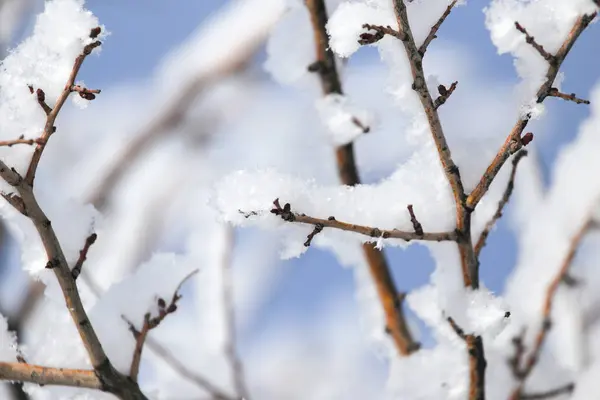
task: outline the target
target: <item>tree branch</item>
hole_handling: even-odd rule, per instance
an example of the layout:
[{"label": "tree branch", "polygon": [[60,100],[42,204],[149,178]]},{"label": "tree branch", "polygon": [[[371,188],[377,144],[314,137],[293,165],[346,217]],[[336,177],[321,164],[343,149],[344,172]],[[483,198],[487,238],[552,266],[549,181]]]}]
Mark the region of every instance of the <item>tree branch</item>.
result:
[{"label": "tree branch", "polygon": [[418,51],[421,56],[425,56],[424,55],[429,45],[433,39],[437,38],[436,34],[439,29],[445,20],[449,15],[456,4],[458,0],[453,0],[439,19],[432,27],[428,35],[421,46],[419,47]]},{"label": "tree branch", "polygon": [[487,238],[492,229],[497,221],[502,217],[504,208],[509,201],[514,189],[514,185],[518,164],[521,160],[521,159],[527,155],[527,151],[523,149],[516,154],[512,162],[513,166],[507,186],[495,212],[490,221],[488,221],[475,246],[475,255],[479,257],[481,250],[485,246]]},{"label": "tree branch", "polygon": [[524,365],[516,365],[517,375],[520,382],[511,395],[511,400],[518,400],[522,398],[525,380],[527,379],[538,362],[542,347],[549,331],[552,325],[550,314],[552,309],[553,301],[559,286],[568,276],[568,272],[580,243],[585,235],[593,225],[593,216],[590,215],[575,234],[571,241],[569,248],[560,268],[548,287],[542,310],[542,324],[536,335],[532,350],[528,357],[525,358]]},{"label": "tree branch", "polygon": [[[455,231],[430,233],[428,232],[414,232],[402,231],[394,229],[390,230],[381,229],[374,227],[360,225],[339,221],[332,216],[326,219],[317,218],[298,213],[293,212],[289,203],[286,203],[282,208],[278,198],[274,202],[274,207],[271,212],[286,221],[311,225],[320,227],[320,230],[324,228],[330,228],[357,233],[374,238],[382,238],[386,239],[390,238],[408,241],[414,240],[433,241],[457,241],[457,235]],[[249,216],[252,214],[245,214]]]},{"label": "tree branch", "polygon": [[[522,148],[527,143],[523,143],[521,136],[531,117],[531,114],[527,114],[519,119],[513,128],[502,146],[486,170],[476,187],[469,195],[467,199],[467,205],[470,209],[475,207],[488,190],[491,184],[508,158]],[[549,63],[548,69],[546,73],[546,79],[539,88],[536,95],[538,104],[543,102],[547,96],[551,96],[551,89],[561,66],[576,41],[580,35],[587,27],[596,15],[596,13],[589,15],[585,15],[577,19],[570,32],[558,51],[553,57],[554,62]]]},{"label": "tree branch", "polygon": [[538,400],[549,399],[553,397],[559,396],[563,394],[569,394],[573,391],[575,386],[573,383],[569,383],[560,387],[544,392],[526,394],[522,394],[518,400]]},{"label": "tree branch", "polygon": [[59,113],[71,92],[80,69],[86,57],[91,53],[93,49],[101,45],[101,41],[94,41],[84,47],[83,52],[76,59],[72,70],[65,86],[62,92],[56,102],[54,108],[50,109],[50,107],[46,105],[44,92],[40,89],[37,90],[38,101],[46,113],[47,117],[43,132],[35,149],[25,177],[25,182],[33,187],[36,171],[47,142],[49,138],[56,130],[55,123]]},{"label": "tree branch", "polygon": [[[368,242],[362,245],[364,255],[383,307],[386,321],[386,330],[392,338],[399,354],[407,355],[417,350],[420,346],[412,337],[405,319],[402,306],[403,296],[399,295],[387,261],[383,253]],[[329,38],[326,31],[328,17],[324,0],[306,0],[305,4],[309,11],[315,39],[315,50],[317,62],[320,66],[318,70],[323,93],[327,95],[332,93],[343,94],[341,84],[336,65],[335,57],[329,46]],[[345,185],[353,186],[359,184],[360,180],[354,157],[354,151],[352,142],[336,148],[336,159],[338,172],[341,182]]]},{"label": "tree branch", "polygon": [[196,269],[183,278],[176,289],[168,306],[163,298],[158,298],[157,303],[159,311],[157,316],[152,317],[151,313],[149,312],[144,315],[144,320],[142,328],[138,331],[132,323],[124,317],[125,320],[129,325],[130,330],[136,339],[136,343],[130,369],[129,377],[136,383],[138,379],[139,370],[143,348],[147,338],[149,331],[159,326],[162,321],[170,314],[174,313],[177,309],[177,304],[181,297],[179,293],[182,286],[188,279],[200,270]]},{"label": "tree branch", "polygon": [[233,293],[232,268],[232,261],[233,249],[235,242],[235,234],[234,229],[230,226],[225,226],[225,235],[226,245],[223,253],[221,262],[223,291],[223,302],[226,330],[225,353],[231,368],[236,395],[239,399],[250,400],[250,392],[247,385],[243,365],[236,346],[237,338]]},{"label": "tree branch", "polygon": [[41,385],[55,385],[87,388],[94,389],[103,390],[103,383],[93,370],[84,370],[46,367],[17,362],[13,363],[5,362],[0,362],[0,379],[10,381],[16,381],[33,383]]}]

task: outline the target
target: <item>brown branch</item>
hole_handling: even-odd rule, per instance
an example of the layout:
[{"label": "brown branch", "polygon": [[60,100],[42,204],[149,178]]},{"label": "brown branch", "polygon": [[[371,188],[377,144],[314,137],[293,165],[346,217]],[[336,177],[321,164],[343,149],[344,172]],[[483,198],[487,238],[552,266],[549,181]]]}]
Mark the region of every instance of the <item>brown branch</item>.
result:
[{"label": "brown branch", "polygon": [[548,95],[548,96],[557,97],[565,100],[574,102],[577,104],[590,104],[590,100],[583,99],[576,97],[575,93],[568,94],[560,92],[557,88],[550,88]]},{"label": "brown branch", "polygon": [[77,92],[80,96],[86,100],[90,101],[95,99],[97,97],[94,95],[102,93],[101,92],[101,90],[97,89],[88,89],[83,87],[79,85],[75,85],[71,87],[71,92]]},{"label": "brown branch", "polygon": [[414,212],[413,206],[412,204],[407,206],[411,219],[411,222],[413,226],[414,231],[417,235],[421,236],[425,235],[421,224],[416,217],[415,213]]},{"label": "brown branch", "polygon": [[[409,330],[403,311],[402,302],[403,296],[399,296],[399,292],[394,281],[387,261],[382,251],[376,248],[370,243],[364,243],[362,248],[371,276],[374,281],[384,311],[386,323],[386,330],[390,335],[399,354],[407,355],[417,350],[420,346],[413,338]],[[343,93],[334,55],[329,45],[329,39],[326,29],[328,17],[324,0],[306,0],[305,4],[308,8],[315,40],[315,51],[317,62],[323,67],[318,69],[323,94],[327,95],[332,93],[343,94]],[[360,180],[354,157],[353,142],[336,148],[336,158],[338,173],[342,184],[352,186],[360,184]]]},{"label": "brown branch", "polygon": [[447,317],[447,320],[451,327],[457,335],[460,338],[466,341],[467,337],[467,336],[462,328],[456,323],[452,317]]},{"label": "brown branch", "polygon": [[104,390],[104,385],[94,370],[85,370],[47,367],[17,362],[12,363],[8,362],[0,362],[0,379],[8,381],[16,381],[33,383],[41,385],[55,385],[86,388]]},{"label": "brown branch", "polygon": [[80,252],[79,257],[75,265],[71,271],[72,276],[75,281],[80,274],[82,269],[83,263],[86,261],[88,252],[90,248],[95,242],[97,238],[97,233],[92,233],[86,240],[83,248]]},{"label": "brown branch", "polygon": [[332,216],[326,219],[317,218],[293,212],[289,203],[286,203],[282,208],[278,198],[274,202],[274,207],[271,212],[288,222],[292,222],[319,226],[321,230],[324,228],[332,228],[357,233],[374,238],[378,238],[382,237],[385,239],[391,238],[396,239],[401,239],[407,241],[415,240],[434,241],[456,241],[457,237],[456,232],[452,231],[446,232],[422,233],[402,231],[394,229],[390,230],[380,229],[379,228],[347,223],[336,219]]},{"label": "brown branch", "polygon": [[425,56],[424,55],[429,45],[433,39],[437,38],[436,34],[439,29],[445,20],[449,15],[456,4],[458,0],[453,0],[448,6],[445,11],[435,24],[432,27],[428,35],[421,46],[419,47],[418,51],[421,56]]},{"label": "brown branch", "polygon": [[[474,209],[486,192],[504,164],[510,156],[522,148],[527,143],[523,143],[521,136],[532,115],[528,114],[519,119],[512,129],[504,143],[486,170],[476,187],[469,195],[467,201],[467,207]],[[586,28],[596,15],[596,13],[579,17],[560,48],[554,56],[554,62],[549,64],[546,74],[546,80],[540,87],[536,95],[537,98],[536,103],[542,103],[550,94],[551,89],[561,66],[576,41],[580,35]]]},{"label": "brown branch", "polygon": [[17,139],[10,140],[0,141],[0,147],[3,146],[11,147],[18,144],[24,144],[29,145],[38,144],[42,143],[42,140],[38,138],[34,139],[26,139],[22,136]]},{"label": "brown branch", "polygon": [[525,28],[517,22],[515,22],[515,26],[517,30],[518,30],[525,35],[526,41],[529,44],[550,64],[555,64],[556,60],[555,56],[547,52],[543,47],[543,46],[538,43],[533,36],[529,35],[529,34]]},{"label": "brown branch", "polygon": [[527,151],[523,149],[516,154],[512,162],[513,166],[510,177],[503,195],[500,201],[499,201],[497,209],[490,221],[488,221],[475,246],[475,255],[479,257],[481,250],[485,246],[487,238],[492,229],[497,221],[502,217],[504,208],[508,203],[514,189],[514,185],[518,164],[521,160],[521,159],[527,155]]},{"label": "brown branch", "polygon": [[518,400],[538,400],[547,399],[565,394],[569,394],[573,391],[575,386],[572,382],[563,386],[544,392],[526,394],[522,394]]},{"label": "brown branch", "polygon": [[452,190],[455,202],[456,214],[456,229],[459,234],[457,242],[459,248],[464,285],[475,288],[479,287],[478,263],[474,253],[471,238],[470,226],[472,209],[465,205],[465,192],[458,168],[454,162],[447,142],[443,130],[437,110],[428,88],[423,69],[422,56],[416,46],[408,18],[408,14],[404,0],[394,0],[394,7],[397,19],[399,30],[405,33],[407,38],[402,41],[411,67],[413,82],[412,88],[417,93],[426,116],[438,153],[445,175]]},{"label": "brown branch", "polygon": [[[452,158],[448,144],[445,137],[435,102],[433,100],[426,81],[422,63],[423,55],[416,46],[409,21],[405,0],[394,0],[394,9],[400,31],[404,32],[407,37],[402,42],[411,67],[413,82],[412,88],[417,93],[426,116],[429,126],[445,175],[453,194],[456,213],[456,240],[459,252],[464,285],[475,289],[479,289],[479,263],[475,254],[471,236],[471,214],[474,209],[466,204],[466,195],[459,171]],[[466,338],[467,349],[469,357],[469,369],[470,373],[469,386],[469,400],[483,400],[485,396],[485,375],[486,363],[482,337],[469,334]],[[431,28],[437,30],[445,18],[443,15],[437,27]],[[439,93],[443,96],[448,93]]]},{"label": "brown branch", "polygon": [[368,24],[363,24],[362,28],[375,31],[375,34],[370,33],[368,32],[362,33],[359,37],[358,43],[362,45],[366,45],[374,43],[382,39],[385,35],[389,35],[401,40],[406,40],[406,35],[402,32],[397,31],[388,26],[384,27],[384,26]]},{"label": "brown branch", "polygon": [[77,57],[65,87],[55,103],[54,108],[50,109],[44,102],[45,96],[44,92],[40,89],[37,90],[38,101],[46,113],[47,117],[43,132],[40,138],[41,142],[37,144],[24,179],[27,184],[33,186],[36,171],[49,137],[55,132],[56,127],[54,125],[59,113],[71,92],[73,86],[78,73],[86,57],[91,53],[93,49],[101,45],[101,41],[94,41],[84,47],[83,52]]},{"label": "brown branch", "polygon": [[237,334],[235,320],[235,313],[233,295],[232,262],[233,250],[235,243],[235,234],[234,230],[231,226],[227,226],[225,234],[226,244],[222,257],[221,265],[222,269],[223,299],[224,314],[226,327],[225,353],[231,368],[236,396],[240,399],[246,400],[250,400],[250,392],[246,383],[245,375],[243,365],[236,346],[237,340]]},{"label": "brown branch", "polygon": [[169,304],[166,303],[164,299],[158,298],[157,302],[158,308],[158,315],[152,317],[151,313],[149,312],[144,315],[144,320],[142,328],[138,331],[132,323],[123,316],[124,320],[128,323],[130,330],[134,336],[136,343],[130,367],[130,372],[129,376],[132,381],[137,382],[142,353],[149,331],[159,326],[168,315],[174,313],[177,309],[177,304],[181,297],[179,292],[183,284],[192,276],[199,271],[196,269],[183,278],[175,290],[173,295]]},{"label": "brown branch", "polygon": [[523,366],[518,365],[518,377],[520,382],[511,395],[511,400],[516,400],[521,399],[525,381],[529,376],[533,369],[537,364],[544,343],[552,324],[550,315],[552,310],[553,301],[560,284],[564,282],[564,278],[568,276],[568,272],[580,243],[585,235],[593,225],[593,217],[591,214],[582,225],[571,240],[570,246],[558,272],[548,287],[542,310],[542,324],[535,337],[533,348],[528,357],[525,358]]},{"label": "brown branch", "polygon": [[436,98],[434,102],[434,109],[437,110],[441,105],[445,104],[445,103],[455,90],[457,86],[458,82],[456,81],[454,82],[453,82],[449,88],[447,88],[443,85],[439,85],[438,88],[439,97]]}]

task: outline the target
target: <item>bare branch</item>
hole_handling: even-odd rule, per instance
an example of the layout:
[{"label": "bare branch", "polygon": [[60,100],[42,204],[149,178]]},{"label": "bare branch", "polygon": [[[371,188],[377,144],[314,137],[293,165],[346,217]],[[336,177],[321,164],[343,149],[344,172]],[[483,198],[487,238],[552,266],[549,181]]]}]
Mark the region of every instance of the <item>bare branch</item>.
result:
[{"label": "bare branch", "polygon": [[[528,114],[519,119],[513,128],[502,146],[486,170],[476,187],[469,195],[467,199],[467,206],[473,209],[485,194],[493,181],[508,158],[522,148],[526,143],[522,140],[521,136],[532,115]],[[556,54],[553,56],[554,62],[549,64],[546,74],[546,80],[538,89],[536,102],[541,103],[550,95],[551,89],[561,66],[577,39],[597,14],[595,13],[578,18],[567,37]]]},{"label": "bare branch", "polygon": [[4,146],[11,147],[18,144],[24,144],[29,145],[38,144],[42,143],[42,140],[38,138],[34,139],[26,139],[22,136],[17,139],[2,141],[0,141],[0,146]]},{"label": "bare branch", "polygon": [[448,6],[445,11],[436,23],[432,27],[428,35],[421,46],[419,47],[418,51],[422,57],[425,53],[429,45],[433,39],[437,38],[436,34],[439,29],[445,20],[449,15],[456,4],[458,0],[453,0]]},{"label": "bare branch", "polygon": [[523,392],[525,379],[527,379],[538,362],[542,347],[549,331],[552,325],[550,314],[552,309],[553,301],[559,286],[563,281],[568,272],[574,258],[576,251],[585,235],[593,225],[593,216],[590,215],[576,233],[572,239],[567,253],[556,275],[548,287],[542,310],[542,324],[536,335],[532,350],[529,355],[524,361],[524,365],[518,365],[518,377],[520,381],[519,385],[512,393],[511,400],[517,400],[521,398]]},{"label": "bare branch", "polygon": [[572,382],[563,386],[544,392],[526,394],[522,394],[518,400],[538,400],[549,399],[553,397],[559,396],[563,394],[569,394],[573,391],[575,386]]},{"label": "bare branch", "polygon": [[456,323],[452,317],[447,317],[447,321],[448,321],[451,327],[460,338],[466,341],[467,337],[467,336],[462,328]]},{"label": "bare branch", "polygon": [[458,82],[456,81],[454,82],[453,82],[449,88],[447,88],[443,85],[439,85],[438,87],[438,91],[439,95],[434,102],[434,109],[436,110],[442,105],[443,105],[456,89]]},{"label": "bare branch", "polygon": [[152,317],[151,313],[146,313],[144,316],[144,320],[142,328],[138,331],[132,323],[124,317],[125,320],[129,325],[130,330],[136,339],[136,343],[130,369],[129,377],[135,382],[137,382],[139,370],[143,348],[147,338],[149,331],[159,326],[162,321],[170,314],[174,313],[177,309],[177,304],[181,297],[179,292],[183,284],[192,276],[199,271],[196,269],[183,278],[176,289],[168,306],[163,298],[158,298],[157,303],[159,309],[157,316]]},{"label": "bare branch", "polygon": [[46,367],[18,362],[14,363],[4,362],[0,362],[0,380],[28,382],[43,385],[54,385],[89,388],[92,389],[104,390],[104,386],[100,379],[93,370],[84,370]]},{"label": "bare branch", "polygon": [[362,28],[375,31],[375,35],[367,32],[360,35],[359,44],[364,45],[371,44],[376,42],[382,39],[385,35],[389,35],[395,37],[400,40],[406,40],[406,35],[402,32],[397,31],[393,29],[389,26],[384,27],[384,26],[368,24],[364,24]]},{"label": "bare branch", "polygon": [[414,230],[417,235],[421,236],[425,235],[421,224],[417,219],[414,212],[413,208],[413,204],[407,206],[411,219],[411,221]]},{"label": "bare branch", "polygon": [[43,133],[35,149],[26,174],[24,179],[29,185],[33,186],[36,171],[47,142],[49,138],[55,131],[55,122],[59,113],[71,92],[75,84],[75,80],[80,69],[86,57],[91,53],[93,49],[101,45],[101,41],[94,41],[84,47],[83,51],[76,59],[72,70],[64,89],[60,95],[52,109],[45,104],[45,93],[40,89],[37,90],[38,101],[46,113],[47,117]]},{"label": "bare branch", "polygon": [[[392,277],[388,263],[382,251],[376,248],[369,242],[362,245],[364,255],[383,307],[386,321],[386,331],[390,334],[399,353],[403,355],[407,355],[417,350],[420,346],[412,337],[405,319],[402,306],[402,297],[397,296],[399,292]],[[318,69],[323,94],[327,95],[332,93],[343,94],[341,83],[338,73],[334,55],[329,45],[329,39],[326,29],[328,17],[324,0],[306,0],[305,4],[309,10],[315,41],[315,50],[317,63],[322,67]],[[352,186],[360,184],[360,180],[354,157],[353,142],[336,148],[336,158],[338,173],[342,184]]]},{"label": "bare branch", "polygon": [[512,162],[513,166],[507,186],[495,212],[490,221],[488,221],[475,246],[475,255],[479,258],[480,253],[486,242],[488,236],[497,221],[502,217],[504,208],[509,201],[513,191],[517,168],[521,159],[527,155],[527,151],[523,149],[516,154]]},{"label": "bare branch", "polygon": [[80,255],[75,265],[71,271],[72,276],[75,281],[80,274],[82,269],[83,264],[87,258],[87,254],[90,248],[95,242],[97,238],[97,233],[92,233],[86,240],[83,248],[80,252]]},{"label": "bare branch", "polygon": [[270,212],[289,222],[302,223],[321,227],[318,229],[331,228],[357,233],[374,238],[378,238],[382,237],[385,239],[391,238],[400,239],[407,241],[415,240],[434,241],[457,241],[457,236],[455,231],[434,233],[422,233],[402,231],[394,229],[388,230],[372,227],[348,223],[339,221],[332,216],[326,219],[317,218],[293,212],[289,203],[286,203],[282,208],[277,198],[274,202],[274,207]]},{"label": "bare branch", "polygon": [[590,104],[590,101],[576,97],[575,93],[567,94],[561,92],[556,88],[551,88],[549,91],[548,95],[553,97],[557,97],[565,100],[574,102],[577,104]]},{"label": "bare branch", "polygon": [[538,43],[533,36],[529,35],[529,34],[525,28],[517,22],[515,22],[515,26],[517,30],[524,34],[526,38],[526,42],[532,46],[549,64],[555,64],[556,60],[555,56],[547,52],[543,47],[543,46]]},{"label": "bare branch", "polygon": [[222,257],[221,265],[222,269],[223,299],[224,314],[226,326],[226,333],[225,352],[231,368],[236,395],[239,399],[250,400],[250,392],[246,383],[245,375],[243,365],[238,353],[236,345],[237,341],[237,333],[235,321],[235,313],[233,297],[232,260],[233,249],[235,242],[235,234],[234,229],[230,226],[225,226],[225,235],[226,245]]}]

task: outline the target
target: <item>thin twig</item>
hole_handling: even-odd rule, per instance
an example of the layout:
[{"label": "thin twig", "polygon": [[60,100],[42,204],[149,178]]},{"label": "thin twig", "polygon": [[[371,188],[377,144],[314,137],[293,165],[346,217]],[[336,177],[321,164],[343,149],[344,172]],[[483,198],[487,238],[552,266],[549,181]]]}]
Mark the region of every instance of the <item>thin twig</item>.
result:
[{"label": "thin twig", "polygon": [[475,246],[475,255],[479,257],[481,250],[485,246],[487,238],[492,229],[496,223],[503,215],[503,210],[509,201],[513,191],[517,168],[521,159],[527,155],[527,151],[523,149],[516,154],[512,162],[513,166],[510,177],[503,195],[500,201],[499,201],[497,209],[490,221],[488,221],[481,234]]},{"label": "thin twig", "polygon": [[92,389],[104,390],[104,386],[101,380],[93,370],[86,370],[46,367],[18,362],[12,363],[8,362],[0,362],[0,380],[28,382],[43,385],[54,385],[89,388]]},{"label": "thin twig", "polygon": [[452,231],[444,232],[424,232],[420,233],[414,232],[402,231],[395,229],[389,230],[373,227],[353,224],[337,220],[332,216],[326,219],[317,218],[306,215],[293,212],[288,202],[282,208],[279,203],[279,199],[274,200],[274,207],[271,212],[288,222],[307,224],[324,228],[332,228],[357,233],[374,238],[382,238],[386,239],[390,238],[401,239],[407,241],[415,240],[434,241],[456,241],[457,237],[456,232]]},{"label": "thin twig", "polygon": [[435,99],[434,104],[434,109],[437,110],[441,105],[445,104],[445,103],[455,90],[457,87],[458,81],[454,81],[449,88],[447,88],[443,85],[439,84],[438,89],[439,96]]},{"label": "thin twig", "polygon": [[532,46],[548,63],[552,64],[556,62],[555,56],[549,53],[544,49],[542,45],[537,42],[533,36],[531,36],[525,28],[517,22],[515,22],[515,26],[517,30],[524,34],[526,42]]},{"label": "thin twig", "polygon": [[590,104],[590,100],[583,99],[576,97],[575,93],[568,94],[560,92],[557,88],[551,88],[549,91],[548,95],[553,97],[557,97],[565,100],[574,102],[577,104]]},{"label": "thin twig", "polygon": [[80,274],[82,269],[83,263],[86,261],[88,252],[90,248],[95,242],[97,239],[97,233],[93,233],[88,236],[86,240],[83,248],[80,252],[79,257],[75,265],[71,271],[72,276],[75,281]]},{"label": "thin twig", "polygon": [[591,214],[582,225],[571,240],[569,248],[560,268],[548,287],[545,298],[542,310],[542,324],[535,337],[533,348],[528,357],[525,358],[524,365],[520,366],[518,372],[520,383],[512,393],[511,400],[517,400],[521,398],[524,387],[525,380],[529,377],[533,369],[537,364],[544,343],[548,333],[551,329],[552,323],[550,316],[554,299],[559,286],[563,281],[568,272],[576,253],[576,251],[584,236],[593,225],[593,217]]},{"label": "thin twig", "polygon": [[[464,285],[473,289],[479,289],[479,263],[475,254],[471,236],[471,214],[475,208],[466,205],[466,195],[459,170],[453,160],[441,123],[437,109],[427,85],[423,68],[423,55],[416,46],[409,21],[407,9],[404,0],[394,0],[394,9],[399,28],[407,37],[402,42],[411,67],[413,82],[412,89],[417,93],[428,122],[432,137],[437,149],[438,155],[446,177],[453,194],[456,213],[456,240],[459,252]],[[485,396],[485,375],[486,363],[482,338],[480,336],[466,335],[467,350],[469,358],[469,400],[483,400]],[[446,17],[442,16],[438,22],[437,30]]]},{"label": "thin twig", "polygon": [[539,400],[548,399],[564,394],[569,394],[573,391],[575,386],[573,383],[569,383],[560,387],[550,390],[543,392],[526,394],[522,394],[518,400]]},{"label": "thin twig", "polygon": [[413,82],[412,88],[417,93],[428,122],[431,133],[447,180],[451,188],[454,197],[456,212],[456,229],[459,234],[458,242],[464,284],[473,288],[478,288],[479,284],[478,269],[478,263],[474,253],[471,238],[470,226],[472,209],[465,206],[466,196],[458,168],[454,162],[445,136],[437,110],[426,82],[422,59],[423,57],[416,46],[409,21],[406,6],[403,0],[394,0],[394,7],[400,32],[404,32],[408,36],[402,42],[411,67]]},{"label": "thin twig", "polygon": [[233,294],[232,259],[233,251],[235,244],[235,234],[234,229],[230,226],[225,226],[225,246],[223,251],[221,264],[222,274],[223,304],[226,329],[225,353],[231,368],[236,395],[239,399],[250,400],[250,392],[247,385],[245,377],[244,368],[237,349],[237,333],[235,319],[235,312]]},{"label": "thin twig", "polygon": [[437,38],[436,34],[439,29],[445,20],[449,15],[456,4],[458,0],[453,0],[448,6],[445,11],[435,24],[432,27],[428,35],[421,46],[419,47],[418,51],[422,57],[425,53],[429,45],[433,39]]},{"label": "thin twig", "polygon": [[33,186],[36,171],[47,142],[49,138],[55,131],[55,122],[59,113],[71,92],[71,88],[74,86],[77,75],[86,57],[97,47],[101,45],[101,41],[94,41],[84,47],[83,51],[76,59],[73,67],[64,89],[63,90],[52,109],[45,104],[45,97],[44,93],[41,89],[37,89],[38,101],[46,113],[47,117],[43,132],[40,138],[41,142],[37,144],[24,179],[29,185]]},{"label": "thin twig", "polygon": [[24,139],[23,136],[22,136],[17,139],[10,140],[0,141],[0,146],[4,146],[11,147],[18,144],[23,144],[30,145],[39,144],[42,142],[39,138],[33,139]]},{"label": "thin twig", "polygon": [[[520,118],[512,129],[504,143],[488,167],[475,188],[469,195],[467,199],[467,206],[472,209],[476,206],[488,190],[490,186],[504,164],[510,156],[520,150],[525,143],[522,142],[521,136],[531,117],[531,113]],[[551,89],[561,66],[577,39],[597,14],[595,13],[578,18],[562,45],[554,56],[554,62],[549,64],[546,74],[546,79],[539,88],[536,96],[537,98],[536,103],[542,103],[550,94]]]},{"label": "thin twig", "polygon": [[166,303],[164,299],[158,298],[157,302],[158,308],[158,315],[153,317],[149,312],[144,315],[144,320],[142,328],[138,331],[132,323],[124,317],[123,317],[129,325],[130,330],[134,336],[136,343],[130,367],[129,377],[135,382],[137,382],[142,353],[149,331],[159,326],[168,315],[174,313],[177,309],[177,304],[181,297],[179,293],[182,286],[188,279],[200,270],[196,269],[183,278],[176,288],[169,304]]},{"label": "thin twig", "polygon": [[417,235],[421,236],[425,235],[421,224],[416,217],[415,213],[414,212],[413,206],[412,204],[407,206],[411,219],[411,222],[413,226],[414,231]]},{"label": "thin twig", "polygon": [[[386,323],[385,329],[390,335],[399,353],[403,355],[407,355],[419,349],[419,344],[413,338],[409,330],[404,314],[402,303],[403,296],[399,296],[399,292],[393,279],[388,262],[383,252],[370,243],[363,243],[362,249],[384,311]],[[305,0],[310,15],[315,41],[315,51],[317,63],[321,66],[318,71],[323,94],[343,94],[340,78],[337,69],[335,57],[329,45],[329,37],[326,30],[328,15],[324,0]],[[360,184],[360,179],[354,157],[354,151],[353,142],[336,148],[336,160],[338,172],[342,184],[352,186]]]},{"label": "thin twig", "polygon": [[358,43],[362,45],[366,45],[374,43],[382,39],[385,35],[389,35],[401,40],[407,39],[403,32],[400,32],[388,26],[385,27],[380,25],[363,24],[362,28],[375,31],[375,34],[370,33],[368,32],[362,33],[359,37]]}]

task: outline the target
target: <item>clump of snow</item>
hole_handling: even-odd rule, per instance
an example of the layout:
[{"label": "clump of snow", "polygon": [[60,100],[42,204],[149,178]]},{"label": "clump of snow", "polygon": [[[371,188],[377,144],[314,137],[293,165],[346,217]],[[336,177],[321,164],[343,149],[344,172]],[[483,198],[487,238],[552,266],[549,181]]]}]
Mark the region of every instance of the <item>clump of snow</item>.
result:
[{"label": "clump of snow", "polygon": [[336,145],[344,145],[351,142],[362,134],[368,133],[373,122],[373,118],[372,114],[355,106],[348,97],[338,94],[331,94],[317,100],[316,105],[323,124],[327,127],[328,132],[332,141]]},{"label": "clump of snow", "polygon": [[523,81],[521,89],[524,100],[528,100],[537,90],[545,78],[545,73],[548,68],[548,62],[529,44],[525,40],[525,35],[515,28],[515,22],[519,22],[527,31],[549,54],[555,54],[567,36],[577,18],[585,14],[591,14],[597,8],[591,0],[573,0],[568,2],[557,0],[524,1],[518,0],[495,0],[485,9],[486,19],[486,25],[490,33],[492,41],[497,48],[499,54],[510,53],[515,57],[515,66],[519,75]]},{"label": "clump of snow", "polygon": [[327,25],[327,29],[330,36],[330,45],[334,52],[342,57],[348,57],[358,50],[361,46],[358,41],[361,34],[368,31],[362,26],[366,24],[388,26],[392,26],[396,25],[393,13],[390,13],[389,7],[381,8],[374,5],[356,2],[345,2],[340,5],[330,18]]}]

